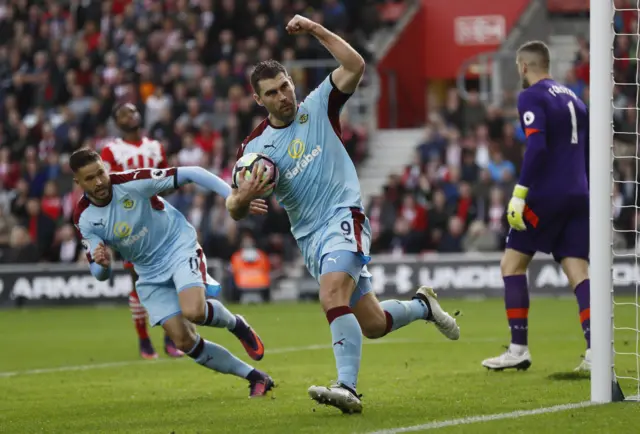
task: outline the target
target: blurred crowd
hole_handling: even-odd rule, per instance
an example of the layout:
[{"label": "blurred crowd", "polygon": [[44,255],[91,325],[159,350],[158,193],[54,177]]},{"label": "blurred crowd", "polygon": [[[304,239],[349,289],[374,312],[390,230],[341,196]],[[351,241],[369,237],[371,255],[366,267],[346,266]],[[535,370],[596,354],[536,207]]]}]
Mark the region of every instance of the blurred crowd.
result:
[{"label": "blurred crowd", "polygon": [[[487,106],[481,103],[477,92],[470,92],[468,100],[462,101],[453,87],[448,94],[445,105],[438,113],[432,113],[425,131],[425,139],[417,148],[413,163],[404,168],[404,172],[391,176],[382,194],[372,199],[367,211],[371,220],[374,238],[373,251],[397,253],[494,251],[503,249],[508,228],[505,212],[513,187],[517,181],[525,149],[525,137],[518,118],[515,94],[507,93],[502,106]],[[639,71],[638,66],[638,13],[635,0],[615,0],[614,30],[616,34],[614,41],[614,171],[612,215],[614,226],[614,250],[640,249],[640,209],[638,201],[638,185],[640,174],[637,163],[640,152],[638,138],[640,119],[638,112]],[[589,41],[577,35],[578,47],[573,66],[560,81],[589,105]]]},{"label": "blurred crowd", "polygon": [[381,195],[372,198],[367,210],[371,223],[373,236],[372,251],[398,254],[430,252],[495,251],[503,247],[507,227],[505,212],[506,203],[517,180],[524,151],[524,136],[518,121],[515,94],[507,94],[501,107],[482,104],[478,91],[470,90],[468,100],[464,101],[460,98],[456,88],[450,88],[441,111],[431,111],[425,131],[424,141],[416,148],[413,160],[401,173],[391,175]]},{"label": "blurred crowd", "polygon": [[[506,91],[501,106],[483,104],[477,91],[470,91],[467,101],[461,99],[456,88],[450,88],[441,111],[431,113],[423,142],[417,147],[413,162],[404,168],[404,172],[390,176],[382,194],[372,199],[367,211],[372,223],[374,252],[406,253],[441,252],[488,252],[504,249],[508,230],[505,210],[519,176],[525,149],[525,138],[517,112],[517,93]],[[589,104],[589,45],[586,39],[578,37],[579,47],[573,66],[560,81]],[[635,98],[632,102],[635,121]],[[632,140],[636,144],[635,126]]]},{"label": "blurred crowd", "polygon": [[[80,147],[87,146],[99,150],[118,133],[110,116],[115,103],[132,102],[142,113],[146,134],[163,143],[171,165],[200,165],[229,180],[237,147],[265,114],[252,100],[248,76],[252,63],[269,58],[285,61],[330,59],[329,53],[311,36],[290,37],[285,31],[285,23],[298,12],[342,35],[369,59],[368,42],[375,31],[397,19],[405,2],[394,0],[162,0],[8,0],[0,3],[0,263],[48,261],[74,262],[83,258],[71,221],[73,209],[82,192],[75,188],[67,156]],[[238,228],[227,216],[221,200],[189,186],[169,198],[197,228],[208,256],[228,259],[243,239],[251,238],[271,254],[276,265],[292,253],[287,217],[273,200],[273,211],[265,221],[251,220]],[[342,118],[347,150],[357,164],[366,156],[367,135],[365,128],[349,121],[346,109]],[[326,67],[301,68],[289,69],[301,98],[330,72]],[[239,228],[250,235],[242,237]]]},{"label": "blurred crowd", "polygon": [[[12,0],[0,5],[0,263],[44,261],[74,262],[83,257],[70,217],[80,195],[67,165],[69,153],[83,145],[98,149],[118,134],[109,115],[117,102],[133,102],[143,115],[146,134],[163,142],[171,165],[200,165],[229,181],[236,147],[265,114],[253,103],[247,73],[252,62],[268,58],[288,61],[329,58],[329,54],[311,37],[289,37],[284,30],[286,20],[300,12],[341,34],[369,59],[369,40],[377,29],[396,20],[402,13],[403,1],[317,0],[184,0],[40,1]],[[518,119],[515,92],[506,94],[501,106],[485,105],[474,90],[464,101],[452,87],[441,110],[430,112],[423,142],[417,146],[413,162],[388,180],[383,193],[373,198],[366,208],[373,229],[373,252],[395,253],[493,251],[503,248],[507,227],[504,209],[518,178],[524,152],[524,135]],[[615,13],[615,108],[616,156],[615,173],[613,218],[617,229],[616,247],[633,247],[640,222],[636,196],[637,168],[637,41],[638,12],[622,10]],[[207,256],[229,259],[240,246],[257,246],[268,255],[275,271],[297,256],[290,234],[288,218],[274,197],[269,200],[271,211],[267,216],[234,223],[225,211],[222,199],[189,186],[166,198],[196,227]],[[562,82],[589,103],[589,43],[581,37],[574,65]],[[350,120],[347,109],[342,118],[345,145],[356,165],[367,156],[367,130]],[[291,68],[300,98],[324,78],[328,68]],[[616,7],[623,9],[629,0],[615,0]]]}]

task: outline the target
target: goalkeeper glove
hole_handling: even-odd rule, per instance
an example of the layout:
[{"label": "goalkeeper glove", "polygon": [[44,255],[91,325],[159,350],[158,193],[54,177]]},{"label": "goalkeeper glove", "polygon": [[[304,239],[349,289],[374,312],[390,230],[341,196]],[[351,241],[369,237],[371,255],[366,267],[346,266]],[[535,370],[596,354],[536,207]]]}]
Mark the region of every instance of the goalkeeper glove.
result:
[{"label": "goalkeeper glove", "polygon": [[525,200],[528,192],[528,188],[521,185],[516,185],[513,191],[512,197],[508,204],[507,215],[508,222],[511,228],[518,231],[522,231],[526,230],[526,226],[524,220]]}]

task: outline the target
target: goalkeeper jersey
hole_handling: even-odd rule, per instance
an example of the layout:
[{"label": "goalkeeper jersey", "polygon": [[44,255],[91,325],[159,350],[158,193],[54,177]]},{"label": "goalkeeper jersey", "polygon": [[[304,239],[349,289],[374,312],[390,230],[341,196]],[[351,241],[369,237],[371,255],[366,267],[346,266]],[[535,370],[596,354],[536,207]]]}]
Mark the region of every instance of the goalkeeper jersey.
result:
[{"label": "goalkeeper jersey", "polygon": [[589,122],[588,109],[573,91],[551,79],[543,79],[520,93],[518,101],[518,110],[522,127],[527,138],[527,146],[524,157],[519,183],[529,188],[528,201],[537,197],[552,201],[556,197],[559,202],[567,198],[588,196],[588,168]]}]

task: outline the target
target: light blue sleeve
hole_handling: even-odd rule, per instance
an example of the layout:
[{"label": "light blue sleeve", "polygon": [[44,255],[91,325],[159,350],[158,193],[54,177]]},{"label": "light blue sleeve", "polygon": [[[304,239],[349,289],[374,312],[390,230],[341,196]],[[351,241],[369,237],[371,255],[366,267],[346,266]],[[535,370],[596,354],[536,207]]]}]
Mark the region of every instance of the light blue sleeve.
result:
[{"label": "light blue sleeve", "polygon": [[180,167],[177,171],[176,178],[178,186],[193,182],[206,189],[214,192],[222,196],[226,199],[231,193],[231,188],[224,180],[204,169],[200,167],[191,166],[189,167]]},{"label": "light blue sleeve", "polygon": [[338,118],[345,104],[352,94],[347,94],[342,92],[334,85],[331,73],[322,81],[323,82],[309,94],[305,100],[305,105],[311,105],[326,113],[331,118]]},{"label": "light blue sleeve", "polygon": [[110,175],[112,184],[120,185],[126,190],[136,191],[145,197],[151,197],[167,190],[178,188],[176,175],[177,169],[173,168],[161,169],[156,168],[154,169],[137,169]]},{"label": "light blue sleeve", "polygon": [[95,250],[100,244],[104,244],[103,240],[96,234],[92,232],[89,226],[81,218],[76,227],[81,236],[81,243],[86,253],[87,259],[89,261],[91,274],[97,279],[101,281],[106,280],[111,276],[111,268],[109,267],[105,268],[94,262],[93,258]]},{"label": "light blue sleeve", "polygon": [[96,279],[100,281],[104,281],[108,279],[111,275],[111,267],[104,267],[93,261],[90,265],[90,269],[91,273]]}]

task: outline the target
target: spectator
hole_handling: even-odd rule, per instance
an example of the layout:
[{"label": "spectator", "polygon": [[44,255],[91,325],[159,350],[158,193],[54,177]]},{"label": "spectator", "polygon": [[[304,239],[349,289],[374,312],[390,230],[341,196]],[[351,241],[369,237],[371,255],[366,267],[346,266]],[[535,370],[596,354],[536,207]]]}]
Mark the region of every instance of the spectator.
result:
[{"label": "spectator", "polygon": [[265,252],[257,248],[255,238],[247,231],[243,233],[240,244],[240,249],[233,254],[231,258],[231,270],[233,278],[233,290],[231,299],[237,302],[241,301],[242,295],[250,292],[259,293],[263,302],[268,302],[271,298],[271,269],[269,260]]},{"label": "spectator", "polygon": [[459,217],[464,224],[465,229],[477,216],[477,209],[476,200],[472,196],[471,186],[465,182],[461,182],[458,189],[459,193],[455,211],[455,215]]},{"label": "spectator", "polygon": [[58,221],[62,215],[62,202],[59,196],[56,183],[51,180],[45,184],[43,196],[41,202],[42,214],[50,219],[54,222]]},{"label": "spectator", "polygon": [[413,195],[409,193],[404,195],[403,201],[398,213],[399,217],[405,219],[408,223],[413,234],[417,236],[426,230],[427,226],[427,216],[426,211],[423,207],[416,203],[416,201]]},{"label": "spectator", "polygon": [[497,238],[495,234],[488,229],[482,221],[476,220],[469,225],[469,229],[463,237],[462,244],[464,251],[477,252],[492,252],[497,250],[498,248]]},{"label": "spectator", "polygon": [[70,224],[66,224],[60,228],[56,237],[55,250],[53,253],[52,257],[56,262],[69,263],[75,263],[81,255],[82,247],[75,234],[73,226]]},{"label": "spectator", "polygon": [[463,251],[462,242],[464,235],[464,222],[457,216],[453,216],[449,218],[448,231],[443,234],[438,246],[438,251],[445,253],[458,253]]},{"label": "spectator", "polygon": [[472,184],[476,182],[479,178],[480,169],[479,168],[475,161],[475,156],[473,151],[467,150],[463,150],[462,153],[461,176],[461,180]]},{"label": "spectator", "polygon": [[0,263],[2,258],[6,255],[6,250],[9,248],[11,239],[11,233],[13,228],[16,224],[15,218],[4,209],[0,207]]},{"label": "spectator", "polygon": [[494,182],[502,182],[505,178],[505,172],[512,176],[516,175],[515,174],[515,168],[514,164],[510,161],[504,159],[502,153],[497,150],[493,152],[491,160],[487,168]]},{"label": "spectator", "polygon": [[569,69],[566,74],[564,82],[567,88],[574,92],[578,96],[582,98],[583,92],[587,85],[584,81],[580,80],[576,77],[576,70],[572,69]]},{"label": "spectator", "polygon": [[462,112],[462,128],[463,134],[468,134],[472,132],[475,127],[485,121],[486,117],[486,109],[480,100],[480,96],[477,90],[471,90],[468,94],[468,98]]},{"label": "spectator", "polygon": [[183,137],[182,144],[182,148],[178,154],[178,164],[181,166],[191,166],[200,165],[203,160],[204,152],[202,148],[196,145],[194,138],[191,134],[187,134]]},{"label": "spectator", "polygon": [[28,231],[22,226],[14,226],[11,231],[9,246],[9,249],[5,257],[3,258],[5,263],[10,264],[29,263],[34,261],[34,258],[38,258],[38,251],[36,245],[32,242]]},{"label": "spectator", "polygon": [[398,256],[408,253],[412,253],[413,241],[412,242],[410,223],[405,219],[400,217],[395,220],[393,230],[387,243],[383,243],[383,249],[390,251],[393,255]]},{"label": "spectator", "polygon": [[[26,202],[26,209],[27,217],[21,222],[24,227],[28,228],[28,232],[31,239],[35,244],[38,252],[42,255],[41,257],[46,260],[52,260],[53,256],[52,247],[54,239],[56,227],[55,222],[49,217],[42,212],[39,199],[31,198]],[[38,258],[37,254],[34,258]]]},{"label": "spectator", "polygon": [[450,88],[447,93],[446,101],[445,106],[442,112],[442,116],[447,124],[454,127],[460,131],[463,131],[464,126],[464,122],[462,105],[456,88]]}]

